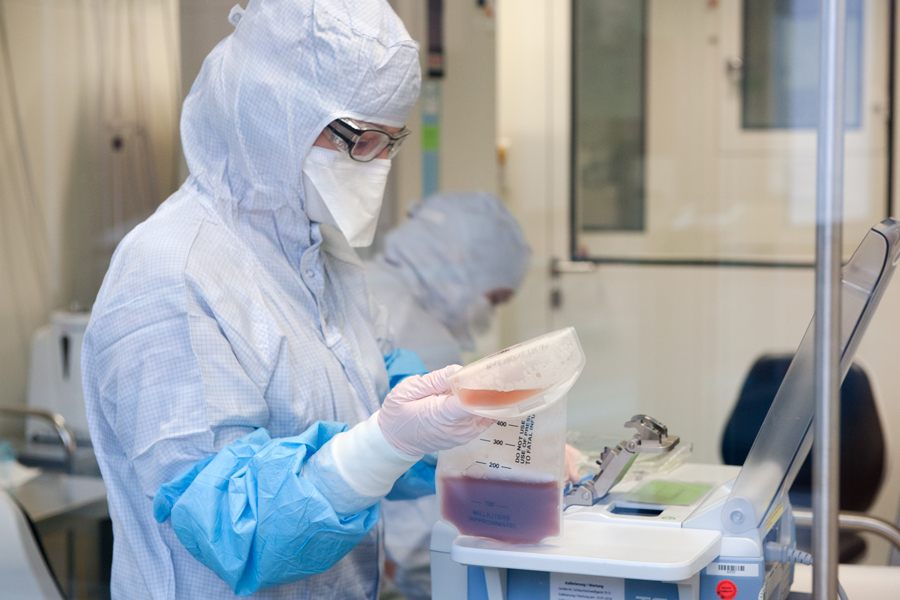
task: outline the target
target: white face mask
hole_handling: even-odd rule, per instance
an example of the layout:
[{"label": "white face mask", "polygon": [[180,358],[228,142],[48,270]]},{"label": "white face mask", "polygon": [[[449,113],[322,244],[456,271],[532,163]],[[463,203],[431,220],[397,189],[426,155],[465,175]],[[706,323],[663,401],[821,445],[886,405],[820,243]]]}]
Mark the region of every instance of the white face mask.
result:
[{"label": "white face mask", "polygon": [[302,167],[302,177],[306,202],[306,212],[311,221],[334,225],[342,232],[352,247],[370,246],[373,241],[391,162],[386,159],[376,159],[365,163],[352,160],[345,152],[313,146]]},{"label": "white face mask", "polygon": [[445,324],[454,338],[460,345],[462,351],[473,351],[476,347],[473,335],[483,335],[489,331],[496,310],[484,296],[478,296],[466,311],[462,318],[451,324]]},{"label": "white face mask", "polygon": [[483,335],[488,332],[495,314],[495,307],[483,296],[479,296],[469,309],[468,314],[468,322],[471,332],[475,335]]}]

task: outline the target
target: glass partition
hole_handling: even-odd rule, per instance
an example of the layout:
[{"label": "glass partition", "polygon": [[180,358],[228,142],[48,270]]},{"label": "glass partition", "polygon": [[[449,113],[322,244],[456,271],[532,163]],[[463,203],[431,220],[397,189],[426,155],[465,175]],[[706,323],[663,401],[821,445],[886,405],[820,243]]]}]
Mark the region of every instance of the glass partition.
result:
[{"label": "glass partition", "polygon": [[643,231],[645,222],[644,183],[644,144],[645,52],[646,2],[631,0],[581,1],[573,4],[573,87],[572,186],[579,226],[585,231]]},{"label": "glass partition", "polygon": [[[651,414],[692,445],[694,462],[721,462],[722,437],[753,366],[762,356],[795,354],[814,311],[816,133],[810,98],[818,92],[815,39],[818,22],[815,0],[720,0],[713,2],[682,0],[572,0],[564,13],[550,0],[539,17],[511,1],[500,6],[516,15],[503,35],[522,42],[504,58],[522,68],[512,73],[506,103],[515,105],[501,130],[511,141],[507,168],[510,205],[518,208],[532,240],[548,240],[549,249],[536,244],[532,273],[519,297],[509,342],[574,325],[587,355],[587,368],[569,394],[569,426],[582,437],[622,438],[623,424],[635,413]],[[843,248],[846,262],[874,225],[890,215],[891,94],[892,3],[887,0],[848,0]],[[894,281],[878,313],[883,326],[872,326],[855,359],[877,384],[874,394],[880,403],[900,378],[890,359],[900,321],[900,286]],[[546,259],[574,259],[586,264],[560,263],[545,281]],[[569,59],[541,62],[546,50]],[[558,206],[560,218],[539,211]],[[544,125],[549,133],[539,139],[533,132]],[[549,106],[560,90],[572,93]],[[571,118],[556,116],[571,107]]]},{"label": "glass partition", "polygon": [[[723,524],[729,531],[740,532],[761,526],[782,489],[790,488],[811,447],[813,432],[813,420],[816,408],[814,379],[815,343],[815,319],[813,319],[794,356],[744,464],[722,513]],[[840,381],[847,375],[867,328],[892,277],[900,249],[900,222],[888,219],[872,228],[843,269],[841,290],[840,365]]]},{"label": "glass partition", "polygon": [[[572,2],[571,254],[576,259],[619,262],[809,266],[814,258],[814,229],[819,17],[817,0],[727,0],[711,3],[615,0],[577,0]],[[847,1],[846,47],[845,255],[846,259],[871,225],[887,216],[889,141],[889,1]]]},{"label": "glass partition", "polygon": [[[744,3],[742,26],[743,67],[742,88],[742,125],[744,129],[815,129],[818,123],[819,37],[819,2],[815,0],[755,0]],[[845,126],[847,130],[858,129],[862,123],[863,97],[863,0],[847,0],[845,51]]]}]

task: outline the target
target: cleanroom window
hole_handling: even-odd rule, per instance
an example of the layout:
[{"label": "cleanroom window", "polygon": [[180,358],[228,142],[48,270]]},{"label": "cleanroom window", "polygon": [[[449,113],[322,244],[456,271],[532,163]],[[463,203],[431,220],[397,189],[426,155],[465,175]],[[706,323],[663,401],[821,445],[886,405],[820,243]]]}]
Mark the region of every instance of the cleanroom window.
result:
[{"label": "cleanroom window", "polygon": [[[743,4],[743,71],[742,85],[743,105],[742,124],[745,129],[815,129],[818,123],[819,101],[819,22],[820,0],[745,0]],[[846,0],[845,57],[845,125],[849,130],[861,127],[863,95],[863,0]]]},{"label": "cleanroom window", "polygon": [[572,3],[573,43],[572,188],[577,228],[582,231],[642,231],[645,225],[644,176],[645,77],[644,72],[645,54],[646,2],[631,0],[577,0]]},{"label": "cleanroom window", "polygon": [[[732,0],[717,2],[686,0],[575,0],[571,1],[571,142],[568,168],[570,191],[570,256],[576,260],[619,263],[772,266],[806,267],[814,260],[818,93],[818,0]],[[846,259],[872,224],[885,217],[892,187],[890,133],[892,4],[890,0],[847,0],[846,39],[846,115],[843,218]]]}]

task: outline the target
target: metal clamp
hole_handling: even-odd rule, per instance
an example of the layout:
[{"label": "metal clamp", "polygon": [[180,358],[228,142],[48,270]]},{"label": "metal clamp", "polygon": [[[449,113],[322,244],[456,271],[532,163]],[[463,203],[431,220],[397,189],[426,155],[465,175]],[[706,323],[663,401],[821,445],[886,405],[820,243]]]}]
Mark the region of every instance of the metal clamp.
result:
[{"label": "metal clamp", "polygon": [[655,418],[641,414],[633,416],[624,426],[633,428],[638,431],[633,438],[627,442],[626,449],[632,452],[655,453],[666,453],[672,450],[680,441],[678,436],[668,436],[667,427]]},{"label": "metal clamp", "polygon": [[669,436],[666,426],[659,421],[647,415],[637,414],[624,426],[636,429],[637,433],[629,440],[622,441],[613,449],[605,447],[598,462],[599,470],[592,480],[586,481],[571,491],[565,498],[565,504],[570,505],[590,506],[608,494],[611,488],[619,482],[631,466],[639,453],[667,453],[674,449],[680,441],[679,436]]}]

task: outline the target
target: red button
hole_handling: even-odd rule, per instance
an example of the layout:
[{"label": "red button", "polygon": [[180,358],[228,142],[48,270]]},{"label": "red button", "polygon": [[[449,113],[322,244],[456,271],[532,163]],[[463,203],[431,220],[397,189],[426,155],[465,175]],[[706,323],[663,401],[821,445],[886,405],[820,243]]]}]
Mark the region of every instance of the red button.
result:
[{"label": "red button", "polygon": [[717,595],[723,600],[733,600],[737,594],[737,588],[736,584],[729,580],[723,580],[717,585],[716,590]]}]

